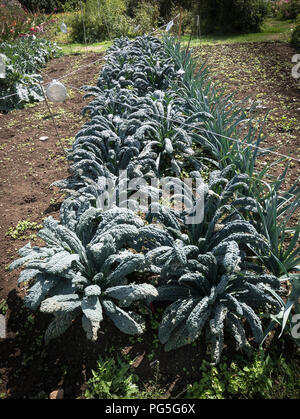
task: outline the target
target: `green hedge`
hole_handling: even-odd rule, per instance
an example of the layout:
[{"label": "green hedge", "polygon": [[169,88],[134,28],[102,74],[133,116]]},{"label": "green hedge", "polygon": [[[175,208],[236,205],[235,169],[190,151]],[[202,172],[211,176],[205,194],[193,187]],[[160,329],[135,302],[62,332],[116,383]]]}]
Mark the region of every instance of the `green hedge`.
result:
[{"label": "green hedge", "polygon": [[292,34],[290,43],[292,47],[296,48],[299,52],[300,50],[300,24],[298,24],[293,31]]},{"label": "green hedge", "polygon": [[267,15],[268,11],[267,3],[263,0],[199,0],[196,9],[196,13],[201,16],[202,27],[202,31],[206,33],[238,33],[255,32],[259,31],[264,19]]}]

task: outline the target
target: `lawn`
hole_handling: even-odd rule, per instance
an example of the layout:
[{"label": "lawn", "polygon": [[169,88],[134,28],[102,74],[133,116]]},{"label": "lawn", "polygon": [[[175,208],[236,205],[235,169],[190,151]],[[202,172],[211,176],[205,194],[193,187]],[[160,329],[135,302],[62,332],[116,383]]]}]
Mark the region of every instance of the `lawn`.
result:
[{"label": "lawn", "polygon": [[[216,35],[215,34],[209,35],[205,35],[198,37],[192,37],[190,45],[193,47],[201,45],[230,44],[232,43],[255,42],[264,42],[271,41],[286,42],[290,39],[290,35],[292,30],[295,26],[295,22],[289,20],[283,21],[279,21],[272,18],[267,18],[263,24],[261,32],[254,33],[240,34]],[[182,42],[186,44],[189,42],[189,35],[182,36]]]}]

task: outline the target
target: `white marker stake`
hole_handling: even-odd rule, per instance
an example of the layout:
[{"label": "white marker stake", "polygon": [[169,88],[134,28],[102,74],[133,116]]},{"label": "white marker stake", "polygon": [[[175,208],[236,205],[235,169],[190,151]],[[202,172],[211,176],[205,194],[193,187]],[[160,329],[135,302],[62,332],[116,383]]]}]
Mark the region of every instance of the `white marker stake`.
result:
[{"label": "white marker stake", "polygon": [[166,28],[166,32],[169,32],[172,27],[173,27],[174,23],[173,19],[172,21],[169,22]]},{"label": "white marker stake", "polygon": [[0,315],[0,339],[6,339],[6,320],[4,316],[2,315]]},{"label": "white marker stake", "polygon": [[67,91],[64,85],[58,81],[54,80],[47,86],[46,93],[48,99],[52,102],[63,102],[67,97]]},{"label": "white marker stake", "polygon": [[0,54],[0,79],[5,79],[6,75],[6,61],[7,59],[5,55],[4,54]]},{"label": "white marker stake", "polygon": [[62,33],[67,34],[68,30],[66,25],[63,21],[60,27]]}]

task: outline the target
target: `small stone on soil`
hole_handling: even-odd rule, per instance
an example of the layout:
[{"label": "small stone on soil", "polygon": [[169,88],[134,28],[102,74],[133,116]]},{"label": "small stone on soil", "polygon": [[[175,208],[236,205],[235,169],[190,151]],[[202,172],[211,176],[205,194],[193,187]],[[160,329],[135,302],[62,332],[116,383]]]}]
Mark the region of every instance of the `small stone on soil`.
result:
[{"label": "small stone on soil", "polygon": [[64,390],[63,389],[59,389],[59,390],[54,391],[50,393],[49,399],[63,399],[64,394]]}]

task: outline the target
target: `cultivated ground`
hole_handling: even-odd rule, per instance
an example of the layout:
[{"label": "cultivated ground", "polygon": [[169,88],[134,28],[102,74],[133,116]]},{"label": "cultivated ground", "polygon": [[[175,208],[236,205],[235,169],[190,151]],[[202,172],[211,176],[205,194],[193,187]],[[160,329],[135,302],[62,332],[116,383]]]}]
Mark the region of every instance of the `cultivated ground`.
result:
[{"label": "cultivated ground", "polygon": [[[63,198],[57,189],[50,188],[50,183],[68,176],[68,168],[45,103],[41,103],[0,116],[0,239],[1,243],[0,264],[0,309],[7,318],[7,339],[0,341],[0,397],[5,398],[37,398],[48,397],[49,393],[58,388],[64,388],[66,398],[82,397],[88,379],[100,355],[117,354],[133,361],[133,369],[149,392],[163,389],[164,397],[181,395],[188,383],[192,383],[199,378],[199,369],[206,349],[201,344],[193,344],[166,355],[157,340],[157,326],[161,311],[159,306],[155,306],[150,322],[150,329],[143,337],[133,338],[122,335],[109,321],[104,321],[98,342],[94,344],[87,342],[81,328],[75,324],[63,336],[45,347],[43,341],[43,333],[50,321],[49,316],[29,312],[22,305],[23,290],[17,287],[18,272],[8,272],[7,267],[17,257],[16,250],[27,243],[30,235],[31,242],[41,244],[35,236],[36,230],[11,233],[19,222],[19,227],[26,226],[23,222],[27,220],[38,225],[49,215],[58,218],[60,204]],[[263,147],[276,146],[278,152],[300,158],[300,97],[299,82],[291,77],[292,65],[291,58],[295,52],[284,43],[268,42],[227,45],[202,46],[195,51],[201,60],[206,59],[211,69],[214,80],[221,82],[228,92],[235,92],[237,101],[246,98],[260,101],[260,118],[269,110],[264,131],[269,135]],[[88,100],[83,98],[81,93],[75,89],[85,84],[95,84],[101,64],[97,63],[83,69],[63,80],[68,85],[74,87],[69,90],[69,99],[61,105],[51,105],[63,144],[66,149],[85,120],[79,113]],[[46,80],[58,78],[100,58],[101,53],[87,52],[80,55],[67,56],[51,61],[44,72]],[[299,361],[299,355],[290,340],[278,340],[275,336],[268,344],[273,352],[279,355],[284,350],[285,357]],[[287,183],[295,182],[300,171],[299,163],[292,161]],[[228,358],[232,357],[231,343],[229,342],[224,353]],[[153,367],[153,361],[159,361],[159,371]],[[49,136],[48,140],[40,141],[41,136]],[[280,397],[280,386],[274,396]],[[273,170],[280,173],[282,165]]]},{"label": "cultivated ground", "polygon": [[[259,106],[256,115],[257,126],[263,125],[263,132],[267,137],[261,147],[268,148],[274,148],[278,153],[300,159],[300,79],[292,78],[292,70],[295,64],[291,62],[295,51],[284,42],[263,42],[261,43],[248,43],[207,46],[201,46],[195,49],[200,60],[205,60],[211,71],[213,80],[220,83],[227,93],[235,93],[235,100],[242,100],[248,99],[249,107],[253,101]],[[300,164],[291,160],[287,178],[290,184],[295,182],[300,174]],[[272,175],[279,175],[287,162],[283,162],[273,168]],[[271,154],[263,161],[273,161],[281,157]]]}]

